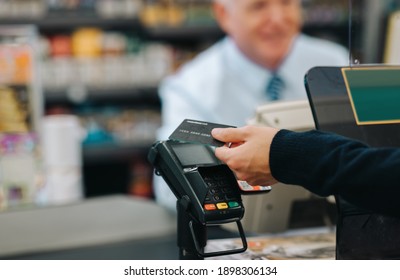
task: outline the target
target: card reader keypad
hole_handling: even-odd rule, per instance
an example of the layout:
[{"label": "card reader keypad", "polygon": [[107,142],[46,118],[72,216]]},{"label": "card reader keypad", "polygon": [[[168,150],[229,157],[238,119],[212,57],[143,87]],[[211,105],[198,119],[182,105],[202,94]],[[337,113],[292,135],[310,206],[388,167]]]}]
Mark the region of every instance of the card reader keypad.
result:
[{"label": "card reader keypad", "polygon": [[204,209],[209,211],[216,210],[221,210],[233,208],[238,208],[242,205],[239,203],[240,199],[238,192],[234,188],[237,186],[232,186],[232,182],[225,175],[227,174],[219,174],[217,171],[213,174],[208,174],[205,176],[203,178],[205,182],[208,187],[208,191],[207,195],[205,199]]}]

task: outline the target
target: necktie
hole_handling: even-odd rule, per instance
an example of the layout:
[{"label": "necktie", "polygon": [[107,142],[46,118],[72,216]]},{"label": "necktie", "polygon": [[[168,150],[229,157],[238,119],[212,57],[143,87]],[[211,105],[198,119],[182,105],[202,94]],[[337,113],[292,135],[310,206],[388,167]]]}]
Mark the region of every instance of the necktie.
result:
[{"label": "necktie", "polygon": [[267,86],[267,90],[266,88],[268,98],[273,101],[277,100],[280,98],[280,94],[284,86],[284,82],[283,81],[278,75],[274,74],[273,74],[270,79]]}]

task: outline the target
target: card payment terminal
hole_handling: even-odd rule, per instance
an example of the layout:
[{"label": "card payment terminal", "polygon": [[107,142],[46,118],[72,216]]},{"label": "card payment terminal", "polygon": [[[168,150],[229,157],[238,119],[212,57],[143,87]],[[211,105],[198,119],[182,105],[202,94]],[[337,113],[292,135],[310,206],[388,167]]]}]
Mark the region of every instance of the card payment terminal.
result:
[{"label": "card payment terminal", "polygon": [[240,190],[237,180],[233,172],[224,164],[215,157],[212,148],[205,145],[168,140],[154,143],[149,154],[149,159],[155,168],[157,174],[162,176],[167,183],[179,202],[185,204],[189,213],[201,224],[217,224],[238,221],[243,217],[244,213]]}]

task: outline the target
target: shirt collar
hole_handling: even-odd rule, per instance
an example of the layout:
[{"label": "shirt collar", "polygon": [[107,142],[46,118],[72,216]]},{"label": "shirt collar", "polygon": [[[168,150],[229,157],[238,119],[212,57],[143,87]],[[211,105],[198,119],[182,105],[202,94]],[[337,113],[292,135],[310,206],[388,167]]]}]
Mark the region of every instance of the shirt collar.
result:
[{"label": "shirt collar", "polygon": [[299,60],[298,49],[296,45],[300,43],[298,42],[301,41],[301,35],[298,35],[293,41],[291,48],[285,59],[280,66],[278,70],[278,73],[281,78],[285,81],[286,81],[290,80],[293,76],[294,70],[298,68]]},{"label": "shirt collar", "polygon": [[[263,92],[265,89],[266,81],[269,80],[273,73],[267,69],[253,62],[242,53],[230,37],[226,37],[224,42],[225,46],[225,62],[232,71],[236,71],[238,72],[248,88],[257,92]],[[291,80],[293,72],[293,67],[296,68],[296,55],[296,46],[301,40],[302,35],[298,35],[294,40],[290,51],[281,65],[276,72],[284,81],[285,83]]]}]

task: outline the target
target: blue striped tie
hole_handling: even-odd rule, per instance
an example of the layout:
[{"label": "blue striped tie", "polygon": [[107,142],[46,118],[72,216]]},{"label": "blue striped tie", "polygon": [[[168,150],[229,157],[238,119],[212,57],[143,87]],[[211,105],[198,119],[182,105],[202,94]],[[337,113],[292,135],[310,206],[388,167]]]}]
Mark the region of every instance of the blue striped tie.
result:
[{"label": "blue striped tie", "polygon": [[273,101],[277,100],[280,98],[280,94],[284,86],[284,82],[283,81],[278,75],[274,74],[273,74],[270,79],[266,89],[268,98]]}]

